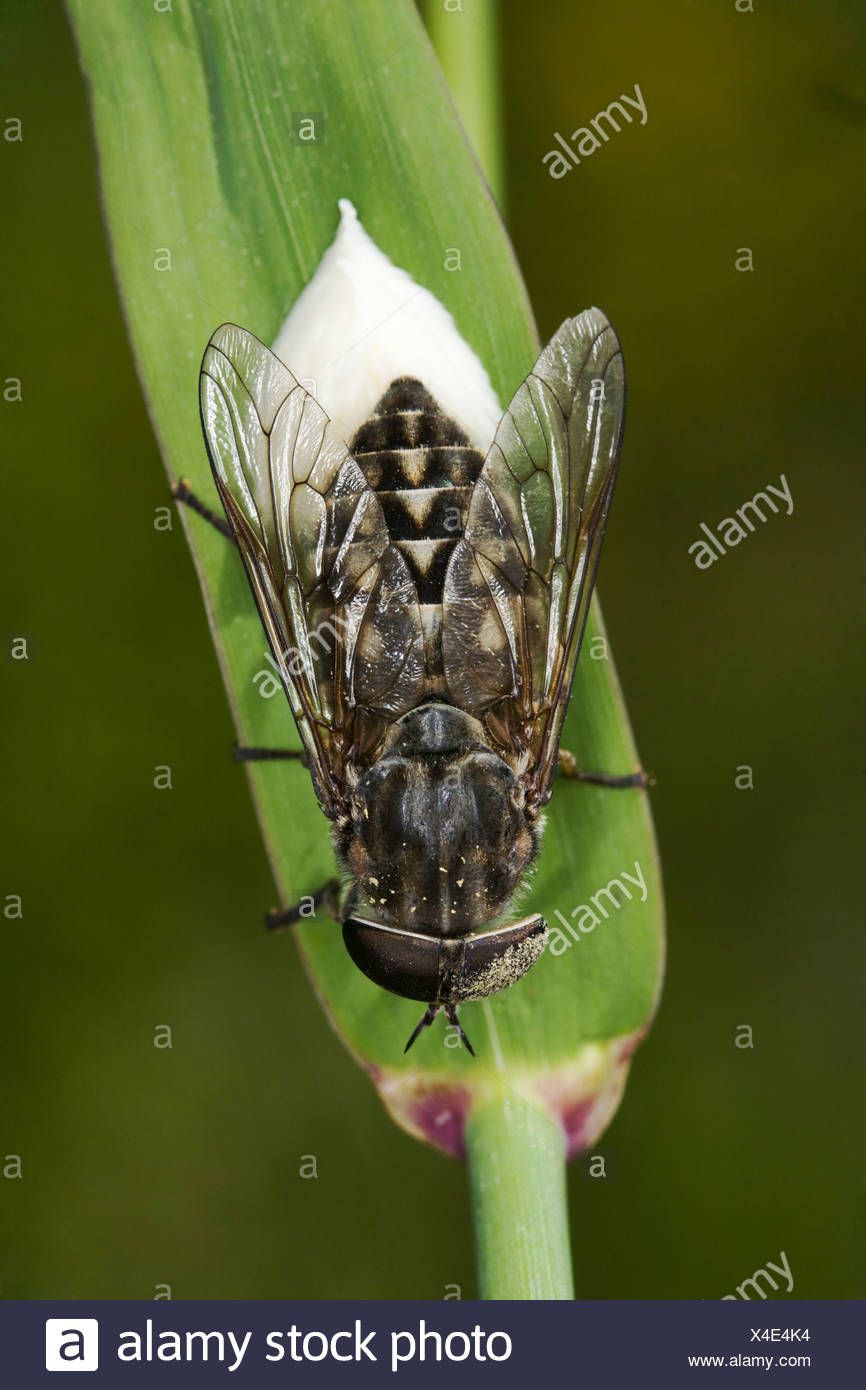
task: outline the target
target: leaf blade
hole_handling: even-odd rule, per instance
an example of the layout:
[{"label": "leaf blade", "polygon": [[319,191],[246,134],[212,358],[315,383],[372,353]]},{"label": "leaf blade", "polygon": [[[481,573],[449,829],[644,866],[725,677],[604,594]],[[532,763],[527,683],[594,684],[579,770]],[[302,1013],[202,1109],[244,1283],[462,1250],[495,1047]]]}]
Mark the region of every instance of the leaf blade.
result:
[{"label": "leaf blade", "polygon": [[[69,0],[91,92],[105,204],[117,273],[140,373],[167,466],[209,500],[213,491],[195,405],[201,354],[216,324],[233,320],[270,342],[336,231],[338,198],[350,197],[377,244],[447,305],[506,403],[537,356],[530,309],[507,238],[456,120],[413,6],[374,0],[301,5],[269,0],[245,9],[229,3],[135,13],[104,0]],[[346,1044],[371,1072],[391,1112],[416,1134],[438,1141],[427,1121],[431,1097],[442,1113],[465,1091],[473,1101],[506,1083],[563,1118],[581,1113],[568,1135],[572,1148],[593,1138],[593,1126],[621,1091],[631,1049],[655,1009],[663,963],[661,886],[646,795],[563,782],[554,794],[540,865],[520,911],[541,911],[563,934],[525,980],[494,1000],[464,1008],[465,1024],[480,1054],[477,1062],[428,1033],[407,1059],[400,1051],[418,1007],[381,992],[353,968],[334,923],[309,922],[297,932],[308,971],[331,1020]],[[254,745],[299,746],[287,707],[274,678],[271,698],[262,698],[270,667],[239,558],[198,517],[184,518],[241,740]],[[311,892],[334,872],[327,830],[303,767],[280,763],[246,767],[268,851],[284,903]],[[589,622],[563,742],[585,767],[629,773],[638,763],[611,661],[592,658],[601,618]],[[578,909],[637,864],[647,891],[603,912],[592,932],[569,933]],[[298,112],[324,114],[323,144],[298,143]],[[461,271],[448,270],[448,251],[460,250]],[[621,486],[628,486],[628,442]]]}]

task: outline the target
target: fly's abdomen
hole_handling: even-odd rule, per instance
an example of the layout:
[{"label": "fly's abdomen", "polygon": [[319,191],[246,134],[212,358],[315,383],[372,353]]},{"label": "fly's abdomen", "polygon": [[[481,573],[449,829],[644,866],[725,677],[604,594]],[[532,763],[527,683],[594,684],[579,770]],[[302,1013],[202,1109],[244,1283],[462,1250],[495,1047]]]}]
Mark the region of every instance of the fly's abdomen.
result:
[{"label": "fly's abdomen", "polygon": [[443,581],[452,552],[464,529],[472,488],[483,464],[483,455],[471,445],[457,423],[445,415],[420,381],[403,377],[393,382],[378,404],[372,417],[358,429],[349,447],[381,503],[390,535],[404,556],[416,586],[425,630],[428,676],[433,683],[441,674],[439,643]]},{"label": "fly's abdomen", "polygon": [[357,432],[349,448],[380,499],[391,536],[406,558],[422,605],[440,604],[445,570],[452,551],[464,528],[472,487],[484,460],[455,422],[444,415],[420,382],[406,378],[395,381],[379,402],[373,415]]}]

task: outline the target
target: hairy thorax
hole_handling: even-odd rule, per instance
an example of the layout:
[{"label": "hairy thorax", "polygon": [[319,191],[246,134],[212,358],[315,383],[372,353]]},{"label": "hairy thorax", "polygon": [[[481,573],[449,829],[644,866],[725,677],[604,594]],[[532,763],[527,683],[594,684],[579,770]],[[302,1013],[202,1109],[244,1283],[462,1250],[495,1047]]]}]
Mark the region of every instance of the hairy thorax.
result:
[{"label": "hairy thorax", "polygon": [[346,829],[342,855],[362,894],[379,920],[436,936],[460,936],[490,923],[503,911],[537,848],[537,834],[527,821],[520,784],[509,765],[489,746],[480,722],[451,706],[431,701],[408,713],[391,728],[381,755],[360,778],[353,792],[350,823]]}]

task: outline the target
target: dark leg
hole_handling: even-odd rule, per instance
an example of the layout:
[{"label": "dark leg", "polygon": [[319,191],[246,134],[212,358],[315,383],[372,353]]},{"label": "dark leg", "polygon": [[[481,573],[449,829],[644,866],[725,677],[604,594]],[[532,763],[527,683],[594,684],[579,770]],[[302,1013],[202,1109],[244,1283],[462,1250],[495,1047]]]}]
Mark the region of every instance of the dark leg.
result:
[{"label": "dark leg", "polygon": [[445,1010],[448,1021],[456,1027],[460,1038],[465,1047],[474,1058],[475,1055],[474,1051],[467,1037],[459,1020],[456,1006],[452,1004],[445,1005]]},{"label": "dark leg", "polygon": [[422,1031],[431,1025],[441,1008],[444,1008],[448,1021],[456,1027],[462,1043],[474,1058],[475,1053],[460,1023],[457,1013],[457,1007],[453,1004],[430,1004],[409,1039],[404,1049],[404,1055],[410,1049]]},{"label": "dark leg", "polygon": [[431,1004],[427,1008],[420,1021],[412,1033],[404,1049],[404,1054],[409,1051],[419,1035],[423,1030],[431,1025],[438,1013],[441,1006],[437,1004]]},{"label": "dark leg", "polygon": [[[308,895],[292,907],[284,910],[272,909],[266,914],[265,921],[269,930],[278,929],[312,916],[319,907],[324,905],[332,917],[337,918],[338,914],[337,897],[340,883],[335,879],[331,879],[313,894]],[[311,899],[314,910],[301,910]]]},{"label": "dark leg", "polygon": [[306,762],[306,755],[303,749],[273,749],[247,746],[236,744],[233,751],[234,759],[239,762],[267,761],[276,760],[296,759]]},{"label": "dark leg", "polygon": [[225,519],[220,517],[211,509],[201,502],[191,490],[185,480],[181,480],[172,485],[172,493],[176,501],[183,503],[207,521],[231,541],[235,543],[235,537],[229,525]]},{"label": "dark leg", "polygon": [[620,776],[596,772],[587,772],[578,768],[573,754],[561,748],[558,754],[559,772],[566,777],[612,788],[645,788],[651,783],[648,776],[642,769],[635,773]]}]

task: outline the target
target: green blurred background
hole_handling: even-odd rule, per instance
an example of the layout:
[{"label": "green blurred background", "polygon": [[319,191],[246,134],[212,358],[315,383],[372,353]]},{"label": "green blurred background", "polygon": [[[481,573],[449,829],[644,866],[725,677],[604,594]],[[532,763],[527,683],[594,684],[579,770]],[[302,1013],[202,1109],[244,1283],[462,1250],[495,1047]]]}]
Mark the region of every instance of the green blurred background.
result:
[{"label": "green blurred background", "polygon": [[[862,829],[859,790],[862,663],[853,620],[860,546],[849,522],[863,505],[863,464],[854,457],[862,379],[864,48],[866,13],[861,6],[757,0],[753,15],[724,4],[557,3],[500,6],[507,149],[507,218],[544,338],[587,303],[603,305],[623,339],[631,386],[623,467],[601,573],[605,614],[644,765],[651,769],[669,912],[669,969],[659,1017],[635,1061],[624,1104],[602,1143],[609,1177],[591,1180],[581,1159],[569,1170],[578,1295],[590,1298],[719,1298],[785,1250],[798,1298],[862,1295]],[[2,378],[21,378],[24,401],[2,403],[4,482],[2,634],[31,634],[31,660],[1,666],[4,740],[2,895],[21,894],[24,917],[3,920],[1,1155],[20,1154],[24,1177],[0,1179],[3,1294],[8,1297],[151,1298],[166,1284],[174,1297],[439,1297],[475,1291],[465,1172],[397,1131],[321,1016],[288,936],[267,939],[259,915],[275,896],[242,773],[229,758],[234,734],[182,532],[153,528],[168,491],[129,352],[102,228],[85,93],[67,23],[58,4],[3,5],[4,114],[23,120],[23,141],[3,142],[5,323]],[[703,573],[687,546],[784,472],[795,503]],[[649,114],[555,182],[540,156],[638,82]],[[171,765],[173,790],[154,789],[154,767]],[[152,1045],[161,1024],[173,1029],[171,1050]],[[734,787],[741,766],[753,768],[754,790]],[[752,249],[754,271],[734,269],[741,247]],[[741,1024],[754,1030],[751,1050],[734,1045]],[[305,1155],[316,1155],[318,1178],[301,1178]]]}]

